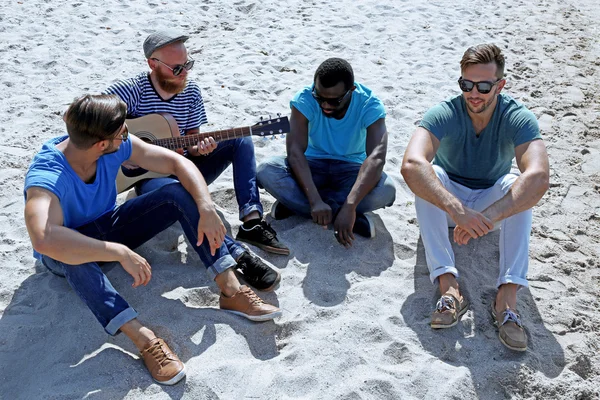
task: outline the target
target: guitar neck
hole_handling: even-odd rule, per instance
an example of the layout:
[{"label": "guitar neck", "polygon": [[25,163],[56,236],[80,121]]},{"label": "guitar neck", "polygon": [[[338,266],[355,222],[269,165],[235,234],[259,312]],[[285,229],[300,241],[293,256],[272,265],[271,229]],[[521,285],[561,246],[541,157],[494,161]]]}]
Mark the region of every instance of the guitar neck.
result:
[{"label": "guitar neck", "polygon": [[251,127],[242,127],[240,128],[228,129],[182,136],[157,139],[152,142],[152,144],[174,150],[196,145],[201,140],[212,136],[216,142],[224,141],[252,135],[252,131]]}]

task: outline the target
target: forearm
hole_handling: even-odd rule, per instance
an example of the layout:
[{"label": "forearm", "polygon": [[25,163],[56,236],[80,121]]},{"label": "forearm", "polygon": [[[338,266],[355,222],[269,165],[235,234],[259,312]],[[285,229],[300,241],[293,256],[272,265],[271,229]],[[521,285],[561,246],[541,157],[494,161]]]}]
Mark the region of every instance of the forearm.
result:
[{"label": "forearm", "polygon": [[119,261],[123,256],[125,252],[125,246],[117,243],[103,241],[88,237],[72,229],[61,226],[49,226],[39,240],[32,240],[35,250],[55,260],[72,265],[77,265],[89,262],[106,262]]},{"label": "forearm", "polygon": [[307,160],[304,154],[300,152],[291,152],[288,156],[288,161],[295,177],[300,187],[305,194],[311,206],[321,200],[320,196],[312,178],[312,174]]},{"label": "forearm", "polygon": [[361,166],[356,180],[351,190],[346,199],[345,204],[355,211],[358,205],[363,199],[378,183],[381,177],[385,163],[385,160],[378,158],[374,158],[368,157]]},{"label": "forearm", "polygon": [[437,177],[430,163],[426,162],[409,161],[404,163],[401,171],[406,183],[414,194],[418,197],[425,200],[443,210],[452,216],[458,212],[462,207],[462,203],[443,186]]},{"label": "forearm", "polygon": [[546,174],[542,173],[533,173],[524,172],[513,184],[511,188],[506,195],[494,203],[482,212],[485,216],[495,223],[503,220],[511,216],[531,208],[536,205],[546,192],[548,187],[548,178]]}]

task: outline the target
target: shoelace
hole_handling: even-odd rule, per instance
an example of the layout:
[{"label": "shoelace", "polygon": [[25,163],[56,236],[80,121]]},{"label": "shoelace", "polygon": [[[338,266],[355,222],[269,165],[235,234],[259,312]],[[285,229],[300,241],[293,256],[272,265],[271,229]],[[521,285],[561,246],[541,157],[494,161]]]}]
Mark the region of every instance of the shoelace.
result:
[{"label": "shoelace", "polygon": [[164,366],[163,363],[168,360],[168,358],[166,352],[162,350],[161,341],[157,341],[156,343],[146,350],[146,352],[147,352],[153,356],[158,363],[159,365]]},{"label": "shoelace", "polygon": [[244,293],[248,298],[252,304],[257,305],[264,303],[264,301],[257,296],[250,288],[246,288],[242,293]]},{"label": "shoelace", "polygon": [[442,312],[446,310],[454,309],[454,300],[452,297],[448,296],[442,296],[438,301],[436,304],[436,310],[440,312]]},{"label": "shoelace", "polygon": [[520,316],[508,308],[503,312],[504,318],[504,319],[501,325],[503,325],[507,323],[508,322],[514,322],[517,326],[522,327],[522,322],[521,324]]},{"label": "shoelace", "polygon": [[264,221],[261,222],[263,236],[269,240],[273,239],[277,239],[277,235],[273,228],[272,229],[271,225]]}]

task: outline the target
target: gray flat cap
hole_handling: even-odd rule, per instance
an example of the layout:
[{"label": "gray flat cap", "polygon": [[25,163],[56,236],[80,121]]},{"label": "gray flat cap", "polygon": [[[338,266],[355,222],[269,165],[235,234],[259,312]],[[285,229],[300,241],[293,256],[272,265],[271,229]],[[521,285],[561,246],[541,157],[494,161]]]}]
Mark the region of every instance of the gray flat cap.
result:
[{"label": "gray flat cap", "polygon": [[175,42],[179,41],[183,42],[187,41],[189,37],[175,30],[165,30],[153,33],[148,36],[144,42],[143,47],[144,53],[146,58],[150,58],[153,53],[160,48]]}]

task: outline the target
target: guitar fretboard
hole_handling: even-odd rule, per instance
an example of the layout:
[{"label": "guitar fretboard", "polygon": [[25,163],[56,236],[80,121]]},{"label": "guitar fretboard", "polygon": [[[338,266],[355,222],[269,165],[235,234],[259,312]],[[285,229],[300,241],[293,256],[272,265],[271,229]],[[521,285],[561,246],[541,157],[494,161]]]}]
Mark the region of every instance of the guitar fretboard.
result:
[{"label": "guitar fretboard", "polygon": [[252,135],[252,131],[250,127],[243,127],[241,128],[229,129],[183,136],[157,139],[151,143],[153,144],[173,150],[196,145],[201,140],[212,136],[216,142],[238,138]]}]

